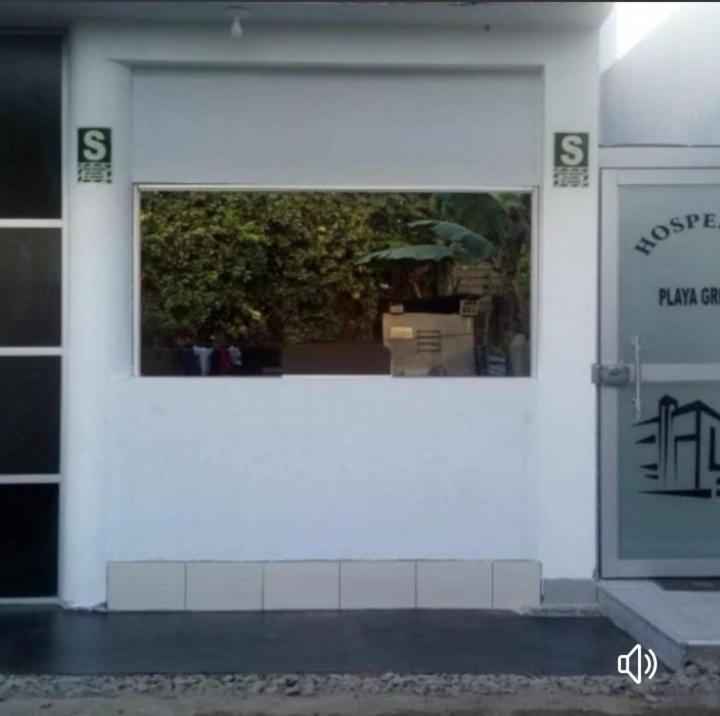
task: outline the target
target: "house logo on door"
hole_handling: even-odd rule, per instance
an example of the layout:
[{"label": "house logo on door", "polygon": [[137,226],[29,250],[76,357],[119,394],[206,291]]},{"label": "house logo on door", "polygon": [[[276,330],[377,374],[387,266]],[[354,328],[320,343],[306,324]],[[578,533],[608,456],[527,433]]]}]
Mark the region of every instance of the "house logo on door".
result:
[{"label": "house logo on door", "polygon": [[638,423],[634,426],[648,428],[652,431],[635,442],[639,445],[655,445],[656,461],[641,466],[647,479],[655,481],[657,488],[643,491],[647,494],[655,494],[708,499],[720,496],[720,464],[717,453],[720,430],[720,414],[700,400],[681,405],[673,396],[665,395],[659,399],[656,417]]}]

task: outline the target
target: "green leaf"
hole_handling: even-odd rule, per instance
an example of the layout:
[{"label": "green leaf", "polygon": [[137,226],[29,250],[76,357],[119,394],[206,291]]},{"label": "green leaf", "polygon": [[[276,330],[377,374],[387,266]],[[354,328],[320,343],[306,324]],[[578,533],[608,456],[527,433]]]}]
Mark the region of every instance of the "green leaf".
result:
[{"label": "green leaf", "polygon": [[529,211],[528,195],[511,192],[492,192],[490,195],[504,210],[513,209],[521,213],[525,213]]},{"label": "green leaf", "polygon": [[452,247],[430,244],[425,244],[413,245],[409,244],[407,245],[373,252],[362,257],[358,262],[360,264],[365,264],[377,262],[394,262],[403,261],[426,262],[437,262],[453,259],[456,254],[456,250]]},{"label": "green leaf", "polygon": [[458,244],[462,249],[462,255],[473,261],[480,261],[488,258],[496,251],[493,243],[480,234],[474,232],[462,225],[449,222],[433,220],[422,220],[412,222],[408,225],[412,227],[426,227],[438,238],[444,241]]}]

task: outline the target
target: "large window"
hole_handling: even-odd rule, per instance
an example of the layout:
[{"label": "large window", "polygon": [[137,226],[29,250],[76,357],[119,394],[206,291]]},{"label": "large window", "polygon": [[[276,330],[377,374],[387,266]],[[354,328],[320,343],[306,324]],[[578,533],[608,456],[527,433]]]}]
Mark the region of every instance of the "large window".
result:
[{"label": "large window", "polygon": [[530,371],[531,194],[527,193],[439,193],[307,191],[185,191],[145,190],[140,193],[140,370],[143,375],[229,376],[274,376],[286,374],[382,374],[398,376],[527,376]]}]

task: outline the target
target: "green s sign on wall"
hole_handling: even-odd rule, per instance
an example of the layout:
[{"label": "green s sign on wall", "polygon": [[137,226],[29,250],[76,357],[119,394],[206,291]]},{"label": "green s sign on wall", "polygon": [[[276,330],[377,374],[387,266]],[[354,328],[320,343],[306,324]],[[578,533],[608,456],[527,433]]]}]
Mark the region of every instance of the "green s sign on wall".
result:
[{"label": "green s sign on wall", "polygon": [[589,187],[589,134],[585,132],[572,133],[554,133],[554,154],[553,187]]},{"label": "green s sign on wall", "polygon": [[78,128],[78,167],[77,178],[79,182],[112,183],[112,137],[110,128]]}]

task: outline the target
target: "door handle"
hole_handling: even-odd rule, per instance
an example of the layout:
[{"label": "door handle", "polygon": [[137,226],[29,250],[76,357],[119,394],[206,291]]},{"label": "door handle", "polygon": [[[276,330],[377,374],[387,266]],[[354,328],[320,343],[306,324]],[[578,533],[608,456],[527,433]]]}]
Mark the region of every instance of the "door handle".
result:
[{"label": "door handle", "polygon": [[635,394],[632,402],[635,409],[636,420],[640,420],[642,409],[642,398],[641,394],[642,378],[641,349],[640,334],[636,334],[631,341],[634,351],[634,380]]}]

